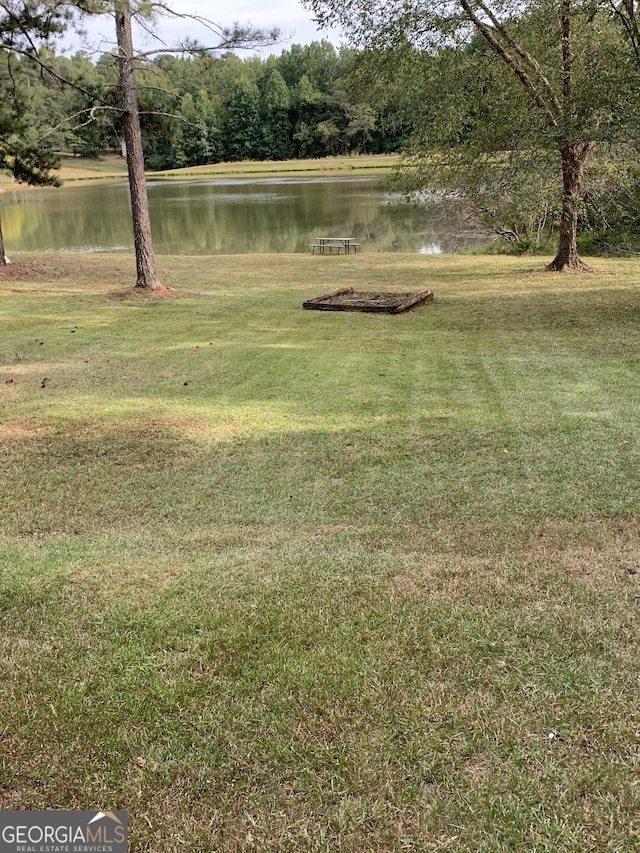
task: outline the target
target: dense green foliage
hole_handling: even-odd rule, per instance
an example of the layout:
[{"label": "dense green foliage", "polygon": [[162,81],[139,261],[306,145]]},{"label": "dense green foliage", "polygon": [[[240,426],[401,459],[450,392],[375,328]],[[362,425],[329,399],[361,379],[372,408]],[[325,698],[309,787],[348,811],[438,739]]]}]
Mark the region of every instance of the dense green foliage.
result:
[{"label": "dense green foliage", "polygon": [[392,87],[411,113],[408,168],[403,174],[406,189],[453,194],[485,224],[524,248],[556,238],[558,252],[551,268],[560,269],[579,266],[575,242],[579,225],[595,229],[604,212],[616,218],[629,199],[629,143],[638,137],[640,62],[614,4],[527,0],[519,4],[497,0],[450,0],[442,3],[424,0],[307,0],[306,4],[326,23],[341,26],[351,44],[363,51],[365,70],[362,80],[377,78],[379,88]]},{"label": "dense green foliage", "polygon": [[[359,55],[351,50],[337,50],[326,40],[305,46],[294,45],[277,56],[241,58],[230,52],[217,57],[163,55],[139,67],[138,82],[145,159],[148,169],[163,169],[245,159],[278,160],[365,152],[374,153],[397,150],[401,142],[402,128],[397,122],[386,124],[384,104],[375,109],[349,86],[348,79]],[[113,56],[105,54],[94,64],[86,53],[80,52],[69,58],[47,54],[47,65],[54,73],[31,69],[30,83],[46,101],[49,120],[59,127],[52,139],[61,149],[91,157],[119,145],[118,76]],[[60,82],[67,79],[79,89]]]},{"label": "dense green foliage", "polygon": [[0,7],[0,170],[11,173],[17,180],[32,184],[48,184],[58,182],[48,171],[57,163],[50,143],[46,141],[44,135],[51,124],[46,93],[38,78],[40,63],[39,45],[63,30],[66,20],[65,7],[29,0],[23,3],[3,3]]},{"label": "dense green foliage", "polygon": [[465,47],[449,47],[432,56],[416,49],[403,52],[381,62],[380,54],[367,56],[381,77],[393,66],[393,84],[411,116],[411,132],[404,150],[408,157],[397,175],[400,186],[408,192],[434,191],[454,196],[465,209],[517,251],[548,250],[557,236],[561,210],[561,164],[557,149],[559,132],[580,140],[593,140],[593,150],[587,163],[579,213],[579,232],[589,234],[588,249],[605,248],[615,241],[611,231],[618,231],[618,242],[630,243],[630,234],[640,226],[637,157],[637,114],[639,83],[637,70],[624,52],[620,34],[611,24],[600,29],[596,50],[590,32],[577,33],[586,43],[579,57],[589,56],[589,63],[574,63],[576,106],[574,114],[567,109],[565,124],[557,131],[546,128],[539,112],[530,110],[525,91],[477,35]]},{"label": "dense green foliage", "polygon": [[0,169],[10,173],[19,181],[34,184],[55,183],[57,179],[49,174],[49,170],[57,164],[55,153],[41,135],[46,132],[41,88],[29,86],[28,63],[17,63],[11,53],[0,54],[0,143]]},{"label": "dense green foliage", "polygon": [[[49,171],[56,165],[55,152],[43,137],[43,126],[47,112],[40,100],[41,92],[30,85],[29,72],[38,67],[38,44],[63,30],[66,17],[65,7],[58,7],[56,3],[42,4],[36,0],[27,0],[22,4],[4,3],[0,4],[0,171],[9,173],[18,181],[34,185],[59,184],[59,179]],[[2,231],[0,226],[0,267],[8,263]],[[27,58],[18,62],[18,56]]]}]

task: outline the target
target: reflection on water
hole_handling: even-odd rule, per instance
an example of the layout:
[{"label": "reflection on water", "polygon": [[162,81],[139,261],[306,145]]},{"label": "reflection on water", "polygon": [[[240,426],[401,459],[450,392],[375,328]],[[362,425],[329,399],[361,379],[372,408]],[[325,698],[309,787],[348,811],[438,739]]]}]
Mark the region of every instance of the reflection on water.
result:
[{"label": "reflection on water", "polygon": [[[389,191],[380,177],[340,178],[303,178],[235,179],[169,182],[151,181],[148,186],[154,245],[159,254],[203,254],[307,251],[318,236],[337,234],[354,237],[364,251],[411,251],[430,253],[457,251],[487,239],[462,224],[445,202],[433,200],[423,209],[404,204]],[[0,196],[0,212],[6,245],[10,251],[133,251],[128,184],[120,183],[9,191]]]}]

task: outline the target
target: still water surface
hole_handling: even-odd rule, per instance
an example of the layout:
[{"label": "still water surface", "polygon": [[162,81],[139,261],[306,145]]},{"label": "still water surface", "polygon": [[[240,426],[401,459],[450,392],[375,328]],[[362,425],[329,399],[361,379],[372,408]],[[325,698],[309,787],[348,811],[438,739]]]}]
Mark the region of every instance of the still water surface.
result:
[{"label": "still water surface", "polygon": [[[365,251],[452,252],[487,240],[456,219],[445,203],[435,201],[422,209],[403,203],[389,190],[383,176],[354,178],[308,178],[225,179],[201,181],[150,181],[148,187],[155,250],[160,254],[218,254],[307,251],[317,237],[330,235],[354,237]],[[100,184],[56,189],[16,189],[0,195],[0,213],[7,251],[133,251],[128,187],[126,183]]]}]

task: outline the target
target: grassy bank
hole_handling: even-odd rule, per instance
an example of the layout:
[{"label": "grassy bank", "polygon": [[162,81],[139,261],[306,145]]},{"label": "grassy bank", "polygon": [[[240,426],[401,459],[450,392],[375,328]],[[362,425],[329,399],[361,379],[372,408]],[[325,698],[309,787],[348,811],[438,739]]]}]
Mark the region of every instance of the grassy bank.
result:
[{"label": "grassy bank", "polygon": [[[150,179],[204,179],[224,177],[273,177],[291,175],[319,175],[361,172],[367,174],[383,174],[389,171],[398,158],[394,155],[367,155],[348,157],[331,157],[316,159],[280,161],[247,161],[215,164],[148,173]],[[113,179],[127,179],[126,161],[118,155],[111,154],[98,159],[64,156],[58,173],[65,185]],[[17,186],[7,174],[0,174],[0,192]]]},{"label": "grassy bank", "polygon": [[361,156],[342,156],[310,159],[279,161],[249,161],[214,164],[152,173],[154,177],[177,178],[240,177],[245,176],[258,177],[263,176],[328,174],[362,172],[368,174],[386,174],[398,160],[398,155],[363,155]]},{"label": "grassy bank", "polygon": [[[133,851],[627,851],[639,849],[640,667],[638,656],[640,385],[638,262],[601,262],[593,275],[549,276],[525,258],[361,254],[342,258],[299,255],[159,259],[163,281],[183,292],[183,298],[158,302],[110,297],[135,278],[133,260],[125,255],[24,257],[31,267],[0,283],[0,463],[2,467],[0,546],[0,802],[2,808],[121,808],[129,810]],[[434,289],[436,302],[398,317],[302,311],[301,301],[341,284],[366,289]]]},{"label": "grassy bank", "polygon": [[[60,169],[56,171],[64,184],[82,182],[91,182],[117,179],[126,180],[127,176],[126,161],[116,155],[109,155],[98,159],[66,156],[62,156]],[[25,184],[17,184],[8,173],[0,173],[0,191],[17,188],[24,189],[29,187]]]}]

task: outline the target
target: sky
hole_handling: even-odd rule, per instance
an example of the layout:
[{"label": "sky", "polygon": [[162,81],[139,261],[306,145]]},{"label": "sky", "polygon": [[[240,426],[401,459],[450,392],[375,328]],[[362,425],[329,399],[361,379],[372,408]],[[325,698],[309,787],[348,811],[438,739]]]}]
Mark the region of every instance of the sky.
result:
[{"label": "sky", "polygon": [[[213,3],[200,0],[166,0],[166,4],[177,13],[191,14],[210,19],[221,25],[229,25],[236,22],[269,29],[276,27],[282,30],[286,39],[270,48],[259,51],[264,57],[270,53],[278,54],[296,43],[305,44],[326,38],[337,46],[341,43],[340,34],[335,31],[319,30],[312,18],[312,13],[303,7],[299,0],[234,0],[233,4],[227,3]],[[207,46],[213,46],[211,33],[203,26],[192,20],[164,16],[159,18],[156,27],[167,47],[175,46],[187,37],[194,39]],[[76,35],[65,40],[65,47],[72,50],[82,47],[87,49],[108,50],[115,42],[113,19],[109,16],[102,16],[87,23],[88,37],[82,42]],[[145,50],[157,47],[159,42],[151,40],[146,33],[134,30],[134,40],[137,50]],[[251,51],[242,51],[241,55],[251,55]]]}]

